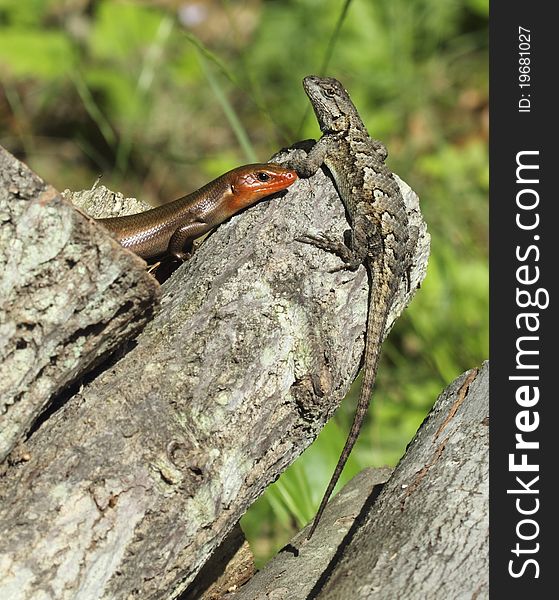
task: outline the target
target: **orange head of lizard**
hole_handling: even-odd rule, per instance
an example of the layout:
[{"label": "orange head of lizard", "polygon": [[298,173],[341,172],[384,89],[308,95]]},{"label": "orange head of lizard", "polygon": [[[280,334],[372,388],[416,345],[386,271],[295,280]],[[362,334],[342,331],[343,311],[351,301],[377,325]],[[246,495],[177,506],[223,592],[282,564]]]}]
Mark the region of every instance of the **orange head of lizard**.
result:
[{"label": "orange head of lizard", "polygon": [[240,210],[255,203],[262,198],[269,195],[287,188],[295,182],[298,177],[296,171],[281,166],[273,163],[266,163],[262,164],[252,164],[236,169],[231,174],[231,179],[230,183],[232,194],[230,201],[231,207],[236,211]]}]

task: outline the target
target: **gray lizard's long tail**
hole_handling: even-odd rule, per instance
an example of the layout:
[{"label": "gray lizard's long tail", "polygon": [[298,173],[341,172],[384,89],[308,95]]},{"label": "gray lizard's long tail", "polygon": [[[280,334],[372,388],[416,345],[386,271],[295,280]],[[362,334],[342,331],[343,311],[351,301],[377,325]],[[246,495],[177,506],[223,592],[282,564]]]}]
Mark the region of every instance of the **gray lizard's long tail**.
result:
[{"label": "gray lizard's long tail", "polygon": [[396,290],[396,282],[390,281],[394,278],[374,273],[370,288],[364,357],[364,367],[363,380],[353,422],[339,459],[306,539],[311,538],[320,520],[331,495],[357,439],[369,406],[373,387],[375,382],[383,335],[388,315]]}]

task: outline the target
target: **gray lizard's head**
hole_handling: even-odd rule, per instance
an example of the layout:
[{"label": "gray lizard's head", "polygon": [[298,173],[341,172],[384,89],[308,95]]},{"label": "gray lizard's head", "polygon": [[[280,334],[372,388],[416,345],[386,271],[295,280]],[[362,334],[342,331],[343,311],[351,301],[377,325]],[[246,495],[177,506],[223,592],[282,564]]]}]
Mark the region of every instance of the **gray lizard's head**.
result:
[{"label": "gray lizard's head", "polygon": [[329,133],[345,129],[347,126],[346,120],[349,118],[358,120],[359,125],[364,128],[363,124],[347,92],[340,82],[334,78],[310,75],[304,78],[303,82],[303,86],[313,106],[320,128],[323,133]]}]

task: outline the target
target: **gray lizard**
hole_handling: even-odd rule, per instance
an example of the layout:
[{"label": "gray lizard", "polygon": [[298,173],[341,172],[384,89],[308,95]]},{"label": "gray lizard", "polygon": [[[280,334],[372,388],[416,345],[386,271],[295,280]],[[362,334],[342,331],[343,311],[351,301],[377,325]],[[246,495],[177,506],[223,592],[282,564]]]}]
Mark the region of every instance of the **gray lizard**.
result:
[{"label": "gray lizard", "polygon": [[417,228],[410,227],[405,205],[398,185],[385,163],[387,151],[383,143],[370,137],[346,90],[336,79],[307,76],[302,83],[311,102],[323,135],[306,156],[301,150],[289,162],[289,166],[296,169],[301,176],[310,177],[323,164],[328,168],[346,208],[351,226],[349,245],[330,240],[323,236],[306,236],[298,239],[336,254],[345,262],[345,268],[355,270],[363,263],[368,270],[370,278],[369,304],[365,343],[363,380],[355,416],[348,437],[308,535],[308,540],[312,536],[358,436],[368,408],[378,366],[381,345],[388,315],[401,280],[408,276],[413,250],[417,241]]}]

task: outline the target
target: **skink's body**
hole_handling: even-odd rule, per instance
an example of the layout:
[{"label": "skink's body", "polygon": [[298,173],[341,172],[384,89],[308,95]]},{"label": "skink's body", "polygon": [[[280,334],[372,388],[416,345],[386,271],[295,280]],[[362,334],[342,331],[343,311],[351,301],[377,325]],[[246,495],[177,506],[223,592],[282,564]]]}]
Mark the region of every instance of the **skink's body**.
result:
[{"label": "skink's body", "polygon": [[112,232],[120,244],[146,259],[166,254],[171,254],[182,260],[186,259],[190,243],[196,238],[204,234],[236,213],[260,200],[266,196],[286,188],[296,181],[297,175],[295,171],[271,163],[242,166],[226,173],[192,193],[169,203],[141,213],[127,216],[100,219],[97,221]]}]

